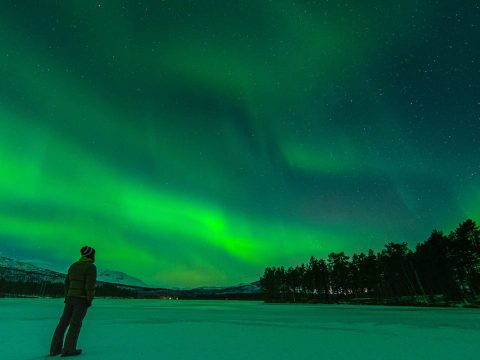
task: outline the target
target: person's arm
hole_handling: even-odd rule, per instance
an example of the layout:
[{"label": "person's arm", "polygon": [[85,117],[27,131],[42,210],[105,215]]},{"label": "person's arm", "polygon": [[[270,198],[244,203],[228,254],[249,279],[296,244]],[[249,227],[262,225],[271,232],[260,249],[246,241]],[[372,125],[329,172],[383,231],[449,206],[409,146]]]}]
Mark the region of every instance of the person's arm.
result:
[{"label": "person's arm", "polygon": [[66,277],[65,275],[64,288],[64,296],[66,299],[66,295],[67,296],[70,284],[69,274],[70,272],[70,268],[67,272]]},{"label": "person's arm", "polygon": [[97,273],[96,266],[92,264],[87,270],[86,275],[85,282],[85,286],[87,302],[88,306],[91,306],[91,304],[95,295],[95,288]]}]

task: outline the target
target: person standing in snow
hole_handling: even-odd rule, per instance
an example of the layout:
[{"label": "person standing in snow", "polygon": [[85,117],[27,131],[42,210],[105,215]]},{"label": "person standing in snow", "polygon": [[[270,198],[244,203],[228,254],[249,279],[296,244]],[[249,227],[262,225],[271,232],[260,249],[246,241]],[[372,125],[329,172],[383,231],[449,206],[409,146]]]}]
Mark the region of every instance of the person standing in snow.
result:
[{"label": "person standing in snow", "polygon": [[[73,356],[81,354],[81,349],[76,348],[78,338],[83,321],[88,309],[91,305],[95,294],[95,286],[97,274],[96,266],[94,265],[95,257],[95,249],[89,246],[85,246],[80,249],[81,254],[81,258],[76,262],[71,265],[65,279],[65,305],[64,310],[53,336],[50,349],[50,355],[54,356],[61,353],[63,357],[68,356]],[[64,343],[64,337],[67,327],[69,327]]]}]

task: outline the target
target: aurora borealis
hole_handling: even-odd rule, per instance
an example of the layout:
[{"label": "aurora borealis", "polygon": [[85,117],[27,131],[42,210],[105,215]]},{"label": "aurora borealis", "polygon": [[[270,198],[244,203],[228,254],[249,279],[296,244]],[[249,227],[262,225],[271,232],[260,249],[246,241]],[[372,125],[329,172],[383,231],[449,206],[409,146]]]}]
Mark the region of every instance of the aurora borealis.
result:
[{"label": "aurora borealis", "polygon": [[153,285],[176,287],[229,285],[257,280],[266,266],[295,264],[336,251],[355,252],[380,249],[387,241],[407,241],[411,246],[426,239],[434,227],[448,232],[467,218],[480,220],[480,9],[477,2],[423,1],[238,1],[9,1],[0,3],[0,254],[21,259],[37,259],[62,269],[77,257],[80,247],[86,244],[96,247],[98,267],[123,271]]}]

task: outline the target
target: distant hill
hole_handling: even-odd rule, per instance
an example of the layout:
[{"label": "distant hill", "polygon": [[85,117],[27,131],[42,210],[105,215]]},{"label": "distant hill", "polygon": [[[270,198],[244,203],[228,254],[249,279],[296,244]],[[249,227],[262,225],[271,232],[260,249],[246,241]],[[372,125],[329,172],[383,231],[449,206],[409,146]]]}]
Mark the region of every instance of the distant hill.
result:
[{"label": "distant hill", "polygon": [[[99,272],[97,280],[97,294],[100,296],[111,296],[149,298],[173,298],[196,299],[259,299],[261,294],[261,289],[258,281],[250,284],[241,284],[236,286],[224,287],[202,287],[184,290],[150,287],[141,280],[120,271],[105,270]],[[44,284],[62,284],[65,278],[65,274],[47,269],[43,268],[39,266],[5,257],[0,257],[0,279],[14,284],[25,282]],[[20,285],[15,293],[22,293]],[[63,296],[63,289],[62,293],[52,294],[56,296]],[[58,291],[64,287],[57,287],[55,291]],[[39,294],[46,294],[42,289]],[[0,288],[0,294],[4,291]]]},{"label": "distant hill", "polygon": [[217,295],[240,294],[252,294],[261,293],[261,289],[259,281],[249,284],[241,284],[236,286],[224,287],[202,287],[196,288],[189,290],[184,290],[186,293],[194,295],[195,294],[201,294],[205,295],[210,294]]},{"label": "distant hill", "polygon": [[[43,268],[39,266],[5,257],[0,257],[0,276],[9,280],[15,280],[32,281],[36,282],[40,281],[53,282],[64,282],[65,274],[47,269]],[[119,271],[107,270],[99,272],[97,279],[100,282],[115,284],[149,287],[144,282],[139,279]]]},{"label": "distant hill", "polygon": [[149,287],[142,280],[119,271],[107,270],[99,272],[97,279],[101,281],[109,283],[127,285],[145,287]]},{"label": "distant hill", "polygon": [[0,277],[9,281],[24,281],[39,282],[64,283],[65,275],[61,273],[43,268],[26,262],[19,261],[5,257],[0,257]]}]

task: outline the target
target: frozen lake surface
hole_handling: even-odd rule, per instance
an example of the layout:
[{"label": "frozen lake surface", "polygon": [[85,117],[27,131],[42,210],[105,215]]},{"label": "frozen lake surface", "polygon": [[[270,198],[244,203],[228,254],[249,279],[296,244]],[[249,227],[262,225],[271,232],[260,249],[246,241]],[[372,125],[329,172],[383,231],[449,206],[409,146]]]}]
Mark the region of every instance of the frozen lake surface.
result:
[{"label": "frozen lake surface", "polygon": [[[85,352],[79,359],[164,359],[199,360],[308,359],[352,360],[357,359],[479,359],[480,345],[480,309],[440,309],[368,306],[314,305],[269,305],[258,302],[206,301],[116,300],[96,299],[85,319],[78,346]],[[51,336],[63,309],[63,299],[0,299],[0,358],[4,360],[43,359],[48,352]]]}]

